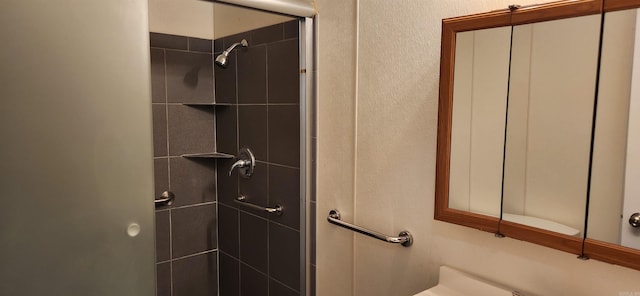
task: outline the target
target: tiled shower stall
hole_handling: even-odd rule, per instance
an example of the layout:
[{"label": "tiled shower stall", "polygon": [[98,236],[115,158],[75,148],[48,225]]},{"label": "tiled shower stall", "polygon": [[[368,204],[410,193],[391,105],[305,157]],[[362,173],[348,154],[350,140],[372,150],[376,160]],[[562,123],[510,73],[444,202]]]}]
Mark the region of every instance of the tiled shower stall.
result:
[{"label": "tiled shower stall", "polygon": [[[301,295],[300,248],[300,81],[298,20],[283,23],[214,40],[199,39],[190,37],[151,33],[152,91],[153,103],[156,197],[164,191],[172,191],[176,197],[173,205],[156,210],[156,232],[158,295],[223,295],[267,295],[276,296]],[[254,175],[247,179],[238,176],[237,171],[229,178],[228,171],[238,150],[244,147],[250,148],[256,156],[257,163]],[[241,194],[247,197],[247,201],[262,206],[281,205],[285,210],[281,216],[270,215],[237,204],[234,199]],[[227,47],[245,38],[249,43],[248,48],[239,48],[230,54],[226,69],[213,65],[214,58]]]}]

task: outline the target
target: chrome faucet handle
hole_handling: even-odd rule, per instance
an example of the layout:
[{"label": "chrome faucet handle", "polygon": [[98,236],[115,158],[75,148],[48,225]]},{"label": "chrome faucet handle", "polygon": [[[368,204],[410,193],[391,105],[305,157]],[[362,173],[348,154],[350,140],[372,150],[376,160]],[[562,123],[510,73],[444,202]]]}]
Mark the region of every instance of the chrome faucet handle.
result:
[{"label": "chrome faucet handle", "polygon": [[240,159],[233,163],[229,170],[228,175],[231,176],[233,172],[236,168],[244,168],[250,165],[250,161]]},{"label": "chrome faucet handle", "polygon": [[244,178],[248,178],[252,175],[255,168],[255,158],[253,154],[250,149],[246,148],[242,148],[238,154],[237,161],[232,164],[229,171],[228,175],[231,176],[234,170],[237,168],[240,174]]}]

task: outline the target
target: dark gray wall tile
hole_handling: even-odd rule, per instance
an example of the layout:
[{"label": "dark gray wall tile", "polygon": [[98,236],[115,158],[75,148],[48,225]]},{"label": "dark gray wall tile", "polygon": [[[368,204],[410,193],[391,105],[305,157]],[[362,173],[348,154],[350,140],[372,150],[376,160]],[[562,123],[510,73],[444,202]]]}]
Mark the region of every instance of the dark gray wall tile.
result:
[{"label": "dark gray wall tile", "polygon": [[215,162],[210,159],[196,159],[177,157],[170,158],[170,168],[171,190],[175,195],[175,199],[173,203],[174,207],[178,206],[189,205],[207,202],[215,201],[216,197]]},{"label": "dark gray wall tile", "polygon": [[239,261],[232,257],[220,251],[219,256],[219,296],[239,296],[239,286],[240,282],[239,273]]},{"label": "dark gray wall tile", "polygon": [[154,157],[166,156],[168,155],[167,146],[167,121],[166,104],[152,104],[153,131],[153,139]]},{"label": "dark gray wall tile", "polygon": [[181,259],[173,262],[173,296],[208,296],[217,295],[217,257],[216,252],[209,253]]},{"label": "dark gray wall tile", "polygon": [[222,204],[218,204],[218,227],[219,249],[228,254],[237,258],[239,257],[239,217],[238,210],[234,208],[226,206]]},{"label": "dark gray wall tile", "polygon": [[222,38],[219,38],[214,40],[214,51],[215,53],[219,53],[225,50],[224,46],[224,42]]},{"label": "dark gray wall tile", "polygon": [[272,43],[267,46],[268,90],[268,99],[269,103],[298,103],[300,94],[299,87],[299,78],[300,76],[298,40],[296,38],[282,42]]},{"label": "dark gray wall tile", "polygon": [[252,46],[256,46],[262,44],[282,40],[284,37],[284,28],[282,23],[270,26],[261,28],[251,31]]},{"label": "dark gray wall tile", "polygon": [[150,35],[150,46],[155,47],[173,49],[177,49],[188,50],[188,44],[187,37],[183,36],[172,35],[159,33],[155,33],[151,32]]},{"label": "dark gray wall tile", "polygon": [[156,289],[157,287],[156,294],[158,296],[171,296],[171,265],[170,261],[165,263],[159,264],[156,265]]},{"label": "dark gray wall tile", "polygon": [[239,127],[238,131],[240,148],[246,147],[250,149],[258,160],[267,161],[267,126],[268,122],[267,117],[267,105],[252,106],[238,106],[238,121]]},{"label": "dark gray wall tile", "polygon": [[165,191],[169,191],[169,162],[168,158],[159,158],[154,160],[154,179],[155,193],[154,198],[158,197]]},{"label": "dark gray wall tile", "polygon": [[269,165],[269,200],[268,204],[272,206],[278,204],[283,206],[284,210],[281,216],[273,215],[269,216],[271,220],[299,230],[300,226],[300,174],[299,169],[290,168],[273,165]]},{"label": "dark gray wall tile", "polygon": [[265,273],[267,273],[267,240],[268,222],[261,218],[242,212],[240,212],[240,260]]},{"label": "dark gray wall tile", "polygon": [[308,296],[316,296],[316,265],[314,264],[312,264],[310,270],[310,295]]},{"label": "dark gray wall tile", "polygon": [[269,262],[276,262],[279,264],[270,264],[269,269],[269,275],[279,281],[290,287],[300,287],[300,273],[300,245],[299,232],[290,229],[273,223],[269,223]]},{"label": "dark gray wall tile", "polygon": [[267,90],[266,71],[266,46],[263,45],[254,47],[250,45],[250,47],[236,50],[237,58],[238,103],[242,104],[259,103],[266,103]]},{"label": "dark gray wall tile", "polygon": [[227,60],[227,66],[224,68],[220,66],[216,65],[214,66],[215,78],[215,101],[218,103],[237,103],[237,99],[236,64],[236,51],[233,51],[228,55]]},{"label": "dark gray wall tile", "polygon": [[156,222],[156,262],[160,262],[170,260],[170,221],[170,215],[168,210],[156,212],[155,216]]},{"label": "dark gray wall tile", "polygon": [[191,37],[189,37],[188,40],[189,51],[198,52],[208,53],[212,53],[213,51],[213,41],[209,39],[203,39]]},{"label": "dark gray wall tile", "polygon": [[216,210],[214,204],[203,205],[171,210],[172,238],[172,252],[173,258],[189,255],[217,248],[217,243]]},{"label": "dark gray wall tile", "polygon": [[237,106],[224,106],[222,107],[216,107],[216,139],[217,151],[234,155],[238,154],[237,139]]},{"label": "dark gray wall tile", "polygon": [[270,280],[269,287],[269,295],[282,296],[297,296],[301,295],[298,292],[291,289],[274,280]]},{"label": "dark gray wall tile", "polygon": [[267,276],[257,271],[246,265],[241,264],[241,269],[240,278],[241,276],[240,284],[241,296],[268,296],[268,280]]},{"label": "dark gray wall tile", "polygon": [[150,50],[151,72],[152,94],[152,103],[166,103],[165,74],[164,51],[165,50],[153,48]]},{"label": "dark gray wall tile", "polygon": [[212,54],[166,50],[167,101],[169,102],[178,103],[194,103],[213,102],[213,65]]},{"label": "dark gray wall tile", "polygon": [[295,167],[299,167],[300,157],[299,144],[300,146],[299,107],[297,106],[280,105],[282,106],[268,106],[269,152],[269,162],[291,166]]},{"label": "dark gray wall tile", "polygon": [[311,264],[316,264],[316,218],[317,213],[316,211],[317,207],[315,202],[311,202],[310,205],[310,211],[309,213],[310,217],[309,221],[310,225],[310,237],[309,241],[310,245],[310,255],[309,253]]},{"label": "dark gray wall tile", "polygon": [[[273,206],[268,203],[267,189],[268,181],[268,168],[267,164],[261,163],[257,163],[253,174],[249,179],[241,177],[239,178],[240,194],[246,196],[246,202],[263,207]],[[247,207],[238,207],[243,210],[268,219],[268,213]]]},{"label": "dark gray wall tile", "polygon": [[298,38],[299,34],[299,21],[297,20],[291,20],[293,21],[286,22],[283,24],[284,28],[284,38],[287,39],[294,38]]},{"label": "dark gray wall tile", "polygon": [[210,107],[193,107],[181,105],[168,105],[169,147],[169,153],[173,156],[177,156],[187,153],[195,153],[210,152],[214,150],[214,124],[213,109]]},{"label": "dark gray wall tile", "polygon": [[219,202],[231,207],[238,207],[234,201],[238,196],[239,193],[238,188],[238,180],[239,178],[237,173],[235,173],[230,176],[228,175],[228,171],[232,164],[236,160],[232,159],[217,159],[218,177],[218,194],[217,198]]}]

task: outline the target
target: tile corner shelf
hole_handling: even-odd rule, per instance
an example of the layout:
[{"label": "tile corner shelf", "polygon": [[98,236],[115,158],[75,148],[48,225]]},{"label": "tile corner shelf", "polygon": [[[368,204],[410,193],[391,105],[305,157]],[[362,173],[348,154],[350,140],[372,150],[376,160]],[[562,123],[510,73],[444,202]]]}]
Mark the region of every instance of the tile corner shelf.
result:
[{"label": "tile corner shelf", "polygon": [[192,106],[196,107],[201,106],[231,106],[234,104],[230,103],[220,103],[210,102],[208,103],[182,103],[183,105],[188,106]]},{"label": "tile corner shelf", "polygon": [[198,153],[186,154],[182,154],[181,157],[188,158],[203,158],[222,159],[230,159],[236,157],[233,155],[224,153],[216,152],[209,152],[207,153]]}]

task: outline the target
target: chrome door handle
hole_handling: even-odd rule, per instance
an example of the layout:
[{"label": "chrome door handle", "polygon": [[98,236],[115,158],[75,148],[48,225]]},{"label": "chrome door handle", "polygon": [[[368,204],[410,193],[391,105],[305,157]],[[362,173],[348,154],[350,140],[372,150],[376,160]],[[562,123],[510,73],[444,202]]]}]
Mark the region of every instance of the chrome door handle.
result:
[{"label": "chrome door handle", "polygon": [[154,200],[155,206],[156,207],[166,206],[171,205],[175,198],[175,194],[169,191],[164,191],[160,196]]},{"label": "chrome door handle", "polygon": [[632,227],[636,228],[640,227],[640,213],[635,213],[631,215],[629,219],[629,222]]}]

